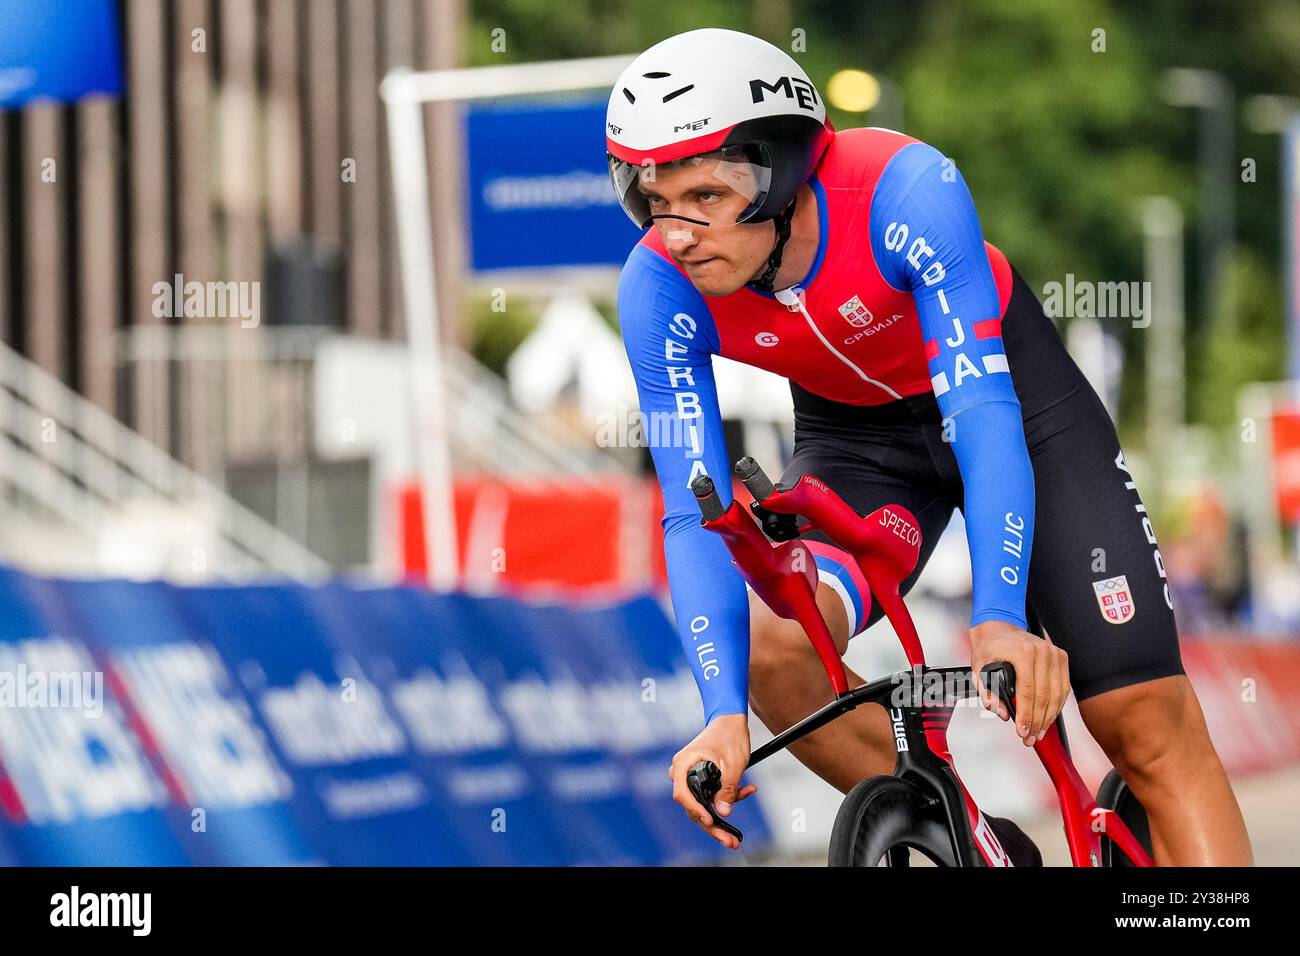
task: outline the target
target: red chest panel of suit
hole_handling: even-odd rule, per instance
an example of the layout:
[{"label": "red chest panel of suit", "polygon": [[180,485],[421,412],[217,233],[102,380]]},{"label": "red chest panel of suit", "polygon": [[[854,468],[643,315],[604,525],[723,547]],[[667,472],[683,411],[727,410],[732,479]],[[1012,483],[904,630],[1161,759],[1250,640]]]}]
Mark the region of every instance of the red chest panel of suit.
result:
[{"label": "red chest panel of suit", "polygon": [[[889,159],[902,147],[917,140],[889,131],[863,130],[861,136],[838,135],[819,166],[812,184],[818,202],[819,250],[807,283],[769,297],[745,287],[730,295],[704,297],[718,331],[722,356],[782,375],[824,398],[856,405],[877,405],[932,390],[920,327],[911,293],[892,288],[879,272],[872,252],[870,213],[875,186]],[[999,288],[1009,288],[1009,266],[999,250],[985,242]],[[650,229],[641,241],[671,262],[657,229]]]}]

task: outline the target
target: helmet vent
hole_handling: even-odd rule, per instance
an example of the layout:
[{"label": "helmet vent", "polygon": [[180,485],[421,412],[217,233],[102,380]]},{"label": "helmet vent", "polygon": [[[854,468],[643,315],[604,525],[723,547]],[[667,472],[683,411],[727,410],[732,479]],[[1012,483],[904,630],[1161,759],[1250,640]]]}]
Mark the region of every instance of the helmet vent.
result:
[{"label": "helmet vent", "polygon": [[662,102],[666,103],[675,98],[693,89],[695,84],[690,84],[664,96]]},{"label": "helmet vent", "polygon": [[651,72],[643,74],[643,78],[654,79],[666,78],[672,74],[665,72]]},{"label": "helmet vent", "polygon": [[628,88],[624,87],[622,91],[629,103],[635,104],[635,97]]}]

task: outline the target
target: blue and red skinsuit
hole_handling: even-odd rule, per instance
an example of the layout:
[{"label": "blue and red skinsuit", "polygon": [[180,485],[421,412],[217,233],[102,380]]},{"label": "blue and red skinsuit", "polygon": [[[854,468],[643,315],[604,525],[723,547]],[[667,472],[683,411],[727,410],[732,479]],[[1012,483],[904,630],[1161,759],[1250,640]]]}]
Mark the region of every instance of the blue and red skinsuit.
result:
[{"label": "blue and red skinsuit", "polygon": [[[729,469],[711,364],[716,354],[783,375],[816,395],[851,405],[878,405],[933,390],[947,427],[965,488],[965,517],[973,567],[973,625],[999,619],[1025,628],[1025,602],[1034,514],[1034,482],[1018,403],[999,330],[1010,295],[1011,270],[1002,252],[984,241],[971,196],[956,167],[936,149],[910,137],[878,128],[837,131],[809,183],[816,197],[820,235],[816,257],[804,280],[773,295],[744,287],[731,295],[705,298],[667,254],[658,229],[650,228],[626,261],[617,294],[622,333],[645,417],[660,421],[646,433],[679,437],[651,447],[664,498],[665,553],[678,631],[702,695],[707,722],[719,715],[747,712],[749,619],[746,588],[721,539],[702,528],[690,483],[700,473],[712,475],[725,505],[730,499]],[[818,562],[835,564],[825,548],[818,548]],[[853,595],[860,610],[865,594]]]}]

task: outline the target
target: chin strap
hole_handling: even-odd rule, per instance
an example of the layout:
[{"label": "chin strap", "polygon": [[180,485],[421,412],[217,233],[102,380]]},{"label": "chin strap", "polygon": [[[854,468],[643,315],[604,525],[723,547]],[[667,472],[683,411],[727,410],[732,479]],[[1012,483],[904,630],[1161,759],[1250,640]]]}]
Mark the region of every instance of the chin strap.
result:
[{"label": "chin strap", "polygon": [[769,292],[773,291],[773,283],[780,267],[784,248],[790,234],[792,220],[795,213],[797,200],[797,195],[785,210],[773,219],[776,229],[776,241],[767,261],[766,267],[761,275],[747,284],[760,291]]}]

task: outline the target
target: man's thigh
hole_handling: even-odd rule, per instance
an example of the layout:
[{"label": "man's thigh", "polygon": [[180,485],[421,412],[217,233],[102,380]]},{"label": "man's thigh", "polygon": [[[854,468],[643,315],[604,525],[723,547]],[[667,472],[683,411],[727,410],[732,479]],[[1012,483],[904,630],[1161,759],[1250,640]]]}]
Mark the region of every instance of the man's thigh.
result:
[{"label": "man's thigh", "polygon": [[[781,617],[771,610],[753,590],[747,586],[750,610],[751,634],[751,660],[760,653],[760,648],[766,647],[774,654],[787,655],[793,650],[808,651],[811,647],[810,641],[798,623]],[[835,588],[822,579],[816,588],[815,601],[840,656],[846,652],[850,635],[849,630],[851,623],[845,603]]]},{"label": "man's thigh", "polygon": [[1036,513],[1028,592],[1029,601],[1053,642],[1068,652],[1073,690],[1080,701],[1108,690],[1183,673],[1171,600],[1153,529],[1124,460],[1110,419],[1094,392],[1086,386],[1043,414],[1056,420],[1032,422],[1029,434],[1045,436],[1031,442],[1030,451],[1035,477]]},{"label": "man's thigh", "polygon": [[[782,486],[790,486],[803,474],[813,475],[826,484],[860,515],[867,515],[886,505],[901,505],[916,517],[921,533],[920,557],[914,570],[902,584],[901,592],[906,595],[920,575],[951,515],[955,504],[936,490],[939,480],[929,481],[925,475],[891,475],[870,464],[868,448],[861,454],[849,454],[835,444],[807,441],[797,445],[791,462],[781,476]],[[813,531],[802,536],[811,545],[822,584],[834,590],[844,603],[851,636],[865,630],[883,616],[880,607],[870,600],[868,588],[852,558],[821,531]]]}]

